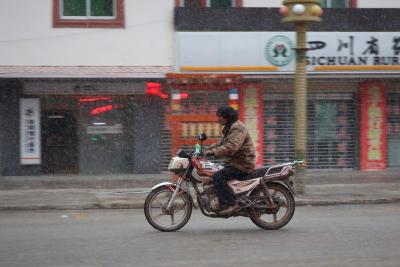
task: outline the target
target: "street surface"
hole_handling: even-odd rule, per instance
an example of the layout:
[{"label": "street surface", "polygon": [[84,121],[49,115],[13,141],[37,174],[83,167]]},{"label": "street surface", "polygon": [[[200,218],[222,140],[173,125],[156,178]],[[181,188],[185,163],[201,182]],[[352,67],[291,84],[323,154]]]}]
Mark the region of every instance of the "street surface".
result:
[{"label": "street surface", "polygon": [[371,205],[310,206],[298,207],[292,221],[285,227],[277,231],[267,231],[259,229],[246,218],[214,219],[205,217],[195,210],[189,223],[180,231],[171,233],[162,233],[155,230],[146,222],[142,210],[39,211],[0,211],[0,267],[9,267],[82,266],[86,267],[101,266],[113,267],[126,266],[146,266],[150,267],[167,266],[181,267],[212,266],[230,266],[253,267],[261,266],[288,267],[340,267],[344,266],[371,267],[400,267],[400,204]]}]

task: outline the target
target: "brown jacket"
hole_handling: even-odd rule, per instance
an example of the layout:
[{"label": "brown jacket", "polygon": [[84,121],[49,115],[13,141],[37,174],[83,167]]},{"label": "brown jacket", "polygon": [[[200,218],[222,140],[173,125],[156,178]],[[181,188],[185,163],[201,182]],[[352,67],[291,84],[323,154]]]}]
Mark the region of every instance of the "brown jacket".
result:
[{"label": "brown jacket", "polygon": [[208,147],[208,149],[214,153],[217,158],[225,158],[226,165],[231,166],[240,170],[244,172],[249,173],[254,169],[255,165],[255,149],[251,138],[247,128],[242,122],[236,120],[232,125],[228,133],[225,137],[222,137],[220,141]]}]

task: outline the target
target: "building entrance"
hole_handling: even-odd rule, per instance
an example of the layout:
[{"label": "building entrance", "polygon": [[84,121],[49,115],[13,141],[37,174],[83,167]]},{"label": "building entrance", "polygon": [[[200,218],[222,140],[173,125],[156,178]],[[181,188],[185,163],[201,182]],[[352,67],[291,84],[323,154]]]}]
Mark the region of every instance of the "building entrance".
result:
[{"label": "building entrance", "polygon": [[78,164],[78,141],[76,127],[77,129],[77,123],[75,118],[71,111],[65,110],[54,110],[52,111],[45,111],[42,115],[42,172],[45,173],[76,173],[79,171]]},{"label": "building entrance", "polygon": [[89,96],[79,98],[79,114],[80,120],[79,124],[80,134],[80,172],[84,174],[128,173],[132,171],[133,153],[133,123],[133,114],[131,109],[134,101],[128,97],[118,96]]},{"label": "building entrance", "polygon": [[168,83],[171,89],[171,98],[169,107],[165,117],[169,131],[164,132],[164,136],[163,140],[170,140],[171,144],[164,144],[170,149],[163,151],[162,155],[163,167],[165,170],[168,165],[171,155],[175,155],[176,151],[181,148],[189,151],[193,150],[193,146],[199,141],[195,137],[200,133],[206,133],[208,138],[204,145],[209,145],[220,140],[222,127],[217,121],[216,112],[219,106],[225,104],[229,104],[229,90],[238,87],[240,75],[219,75],[197,74],[168,74],[167,78],[169,79]]}]

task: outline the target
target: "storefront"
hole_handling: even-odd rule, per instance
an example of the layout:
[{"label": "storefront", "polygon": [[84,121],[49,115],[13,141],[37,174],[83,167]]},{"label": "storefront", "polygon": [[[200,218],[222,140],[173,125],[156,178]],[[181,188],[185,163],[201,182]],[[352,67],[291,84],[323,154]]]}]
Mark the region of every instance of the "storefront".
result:
[{"label": "storefront", "polygon": [[182,148],[191,151],[197,142],[196,136],[200,133],[207,133],[208,139],[204,145],[210,144],[219,140],[222,128],[217,122],[216,113],[218,107],[224,104],[232,104],[237,103],[232,92],[235,92],[238,100],[237,89],[241,82],[241,75],[183,75],[170,73],[172,74],[167,74],[167,82],[165,89],[170,97],[165,103],[167,104],[164,115],[165,127],[162,140],[162,145],[165,149],[162,150],[162,168],[166,169],[172,155],[174,155],[178,149]]},{"label": "storefront", "polygon": [[[307,54],[308,87],[307,112],[308,123],[307,144],[307,159],[309,168],[318,169],[354,169],[369,170],[400,166],[399,148],[400,140],[399,124],[400,34],[393,25],[363,27],[383,14],[374,14],[368,10],[328,10],[323,26],[313,26],[307,36],[309,50]],[[213,11],[212,16],[206,11],[176,9],[176,38],[177,44],[175,72],[186,74],[203,74],[216,75],[241,74],[243,78],[238,86],[239,92],[239,110],[241,117],[250,127],[257,147],[258,157],[258,165],[269,164],[293,160],[294,154],[294,97],[293,93],[295,61],[295,34],[279,21],[278,11],[273,9],[265,9]],[[337,18],[347,15],[342,13],[350,13],[356,26],[351,23],[336,25]],[[241,17],[252,16],[260,16],[260,21],[242,21]],[[218,12],[225,18],[224,23],[217,20]],[[206,23],[198,23],[207,17],[212,19]]]},{"label": "storefront", "polygon": [[[358,163],[358,132],[357,95],[356,93],[357,83],[350,84],[344,81],[309,81],[309,91],[307,113],[308,130],[307,155],[308,164],[309,168],[356,168]],[[293,159],[294,143],[294,101],[292,93],[274,89],[274,86],[267,87],[264,91],[263,99],[264,139],[264,162],[271,164],[279,162],[284,162]],[[285,82],[277,80],[281,84]]]},{"label": "storefront", "polygon": [[146,94],[146,80],[121,79],[8,79],[1,81],[2,92],[1,105],[1,116],[2,128],[0,153],[1,157],[0,174],[5,175],[75,174],[113,174],[136,173],[160,173],[160,139],[164,113],[162,99],[153,95]]}]

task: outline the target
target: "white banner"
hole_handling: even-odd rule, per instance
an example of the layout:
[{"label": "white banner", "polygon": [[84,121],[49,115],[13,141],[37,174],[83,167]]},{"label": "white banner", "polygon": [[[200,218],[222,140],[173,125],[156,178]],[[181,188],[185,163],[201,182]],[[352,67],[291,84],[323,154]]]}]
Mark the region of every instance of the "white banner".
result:
[{"label": "white banner", "polygon": [[[263,68],[281,72],[295,72],[295,57],[296,37],[294,32],[177,32],[177,53],[178,71],[199,71],[203,67],[217,71],[225,69],[234,71],[259,72]],[[400,32],[308,32],[307,37],[307,55],[308,71],[314,71],[331,66],[352,66],[356,67],[375,66],[400,66]]]},{"label": "white banner", "polygon": [[28,165],[41,164],[41,160],[40,125],[40,99],[36,98],[21,98],[20,101],[20,163],[24,165]]}]

